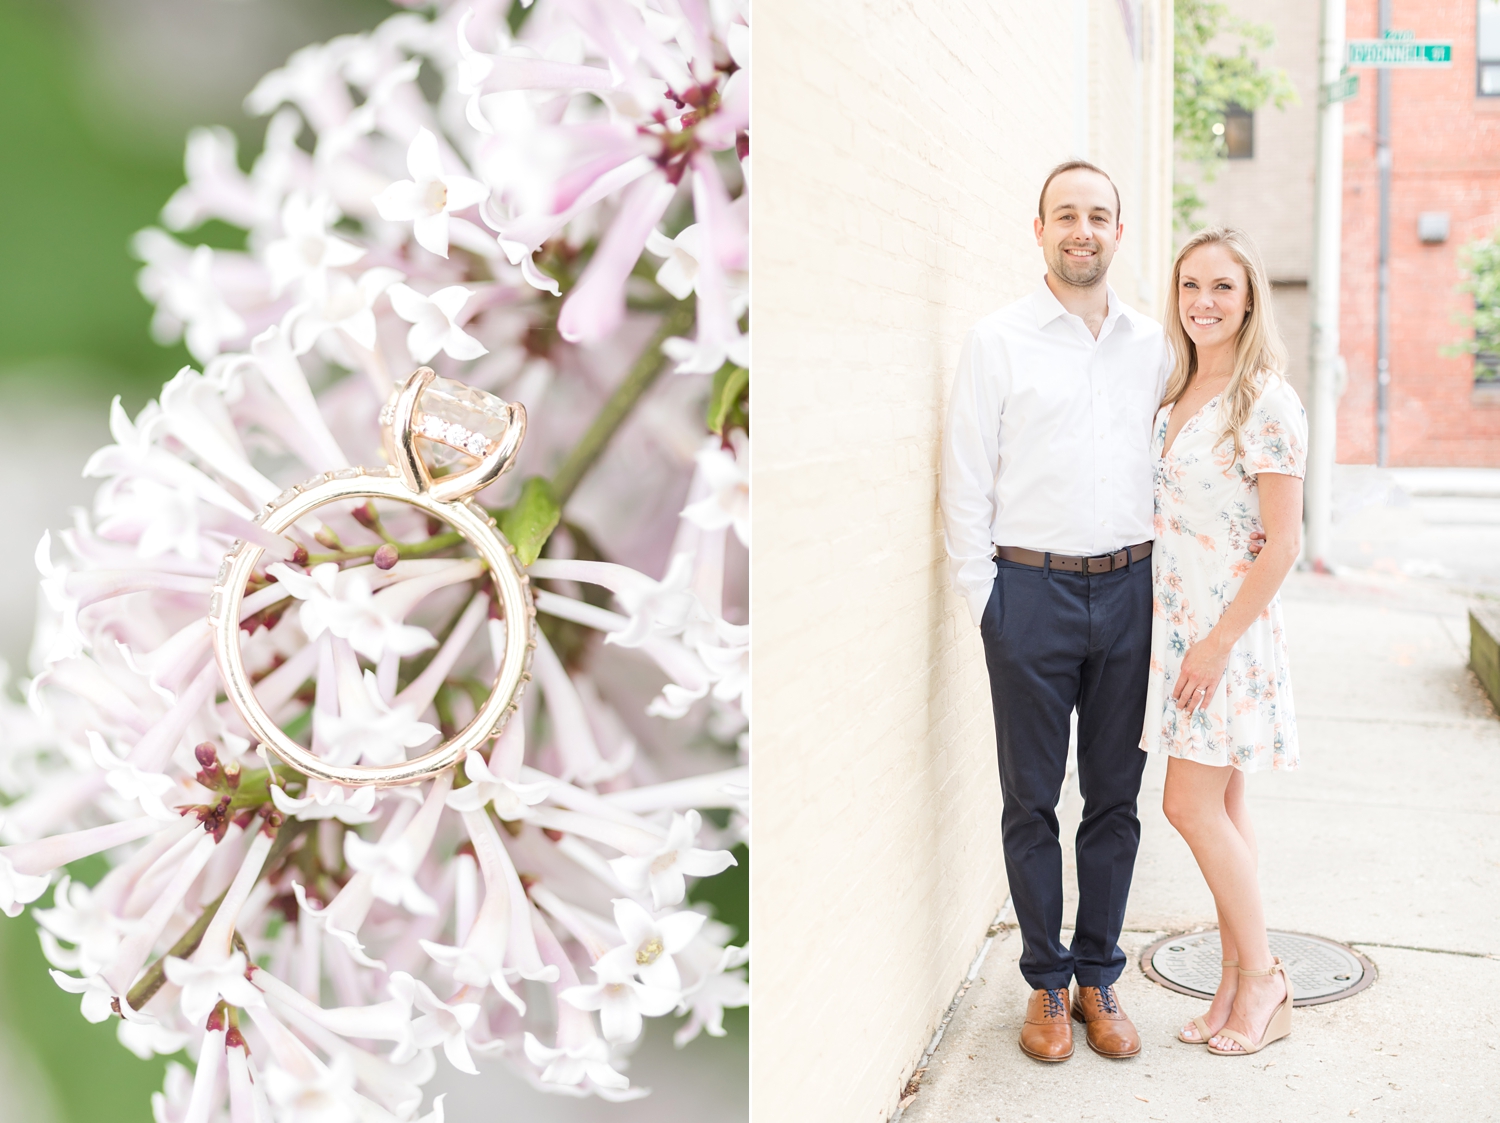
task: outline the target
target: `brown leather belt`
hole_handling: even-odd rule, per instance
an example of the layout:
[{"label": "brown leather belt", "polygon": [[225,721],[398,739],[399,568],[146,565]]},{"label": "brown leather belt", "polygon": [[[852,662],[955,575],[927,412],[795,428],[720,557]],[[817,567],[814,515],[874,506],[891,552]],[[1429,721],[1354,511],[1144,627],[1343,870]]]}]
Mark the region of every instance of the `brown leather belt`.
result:
[{"label": "brown leather belt", "polygon": [[1018,547],[996,546],[995,556],[1004,560],[1042,569],[1050,568],[1064,572],[1096,574],[1107,573],[1145,559],[1151,555],[1153,542],[1147,541],[1121,550],[1115,553],[1085,557],[1047,553]]}]

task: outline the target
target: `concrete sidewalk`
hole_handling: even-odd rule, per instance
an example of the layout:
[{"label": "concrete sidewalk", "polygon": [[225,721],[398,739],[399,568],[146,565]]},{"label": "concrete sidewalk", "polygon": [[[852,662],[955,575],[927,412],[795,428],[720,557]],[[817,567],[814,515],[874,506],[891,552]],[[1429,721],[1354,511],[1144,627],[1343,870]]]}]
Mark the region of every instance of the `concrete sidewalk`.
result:
[{"label": "concrete sidewalk", "polygon": [[[1122,945],[1131,958],[1118,990],[1145,1043],[1139,1057],[1107,1062],[1088,1051],[1080,1027],[1073,1059],[1049,1066],[1026,1059],[1016,1044],[1028,989],[1016,969],[1021,943],[1013,927],[1000,932],[962,999],[901,1123],[983,1123],[1035,1119],[1247,1121],[1500,1119],[1500,810],[1500,723],[1467,668],[1468,631],[1463,597],[1438,582],[1393,575],[1347,572],[1337,578],[1295,574],[1283,590],[1304,764],[1294,773],[1251,775],[1249,789],[1260,842],[1262,883],[1271,927],[1327,937],[1354,946],[1376,964],[1375,985],[1343,1001],[1296,1010],[1293,1035],[1250,1058],[1218,1058],[1174,1040],[1178,1027],[1207,1004],[1156,986],[1139,970],[1140,951],[1164,935],[1214,925],[1213,903],[1187,847],[1160,813],[1164,760],[1152,759],[1141,796],[1142,842]],[[1072,780],[1060,811],[1068,854],[1081,805]]]}]

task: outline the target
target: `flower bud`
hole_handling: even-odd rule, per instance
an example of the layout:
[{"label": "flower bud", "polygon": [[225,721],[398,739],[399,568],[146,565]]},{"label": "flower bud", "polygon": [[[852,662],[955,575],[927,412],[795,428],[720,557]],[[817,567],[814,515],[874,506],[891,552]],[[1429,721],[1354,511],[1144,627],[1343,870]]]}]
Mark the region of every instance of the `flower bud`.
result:
[{"label": "flower bud", "polygon": [[350,512],[355,521],[367,529],[374,529],[378,521],[372,505],[368,501],[355,508]]},{"label": "flower bud", "polygon": [[395,566],[399,560],[399,554],[396,548],[389,543],[384,543],[376,550],[373,558],[375,566],[382,570],[389,570]]},{"label": "flower bud", "polygon": [[214,789],[219,787],[224,776],[220,768],[215,747],[211,742],[203,742],[194,749],[195,758],[201,767],[195,778],[204,787]]}]

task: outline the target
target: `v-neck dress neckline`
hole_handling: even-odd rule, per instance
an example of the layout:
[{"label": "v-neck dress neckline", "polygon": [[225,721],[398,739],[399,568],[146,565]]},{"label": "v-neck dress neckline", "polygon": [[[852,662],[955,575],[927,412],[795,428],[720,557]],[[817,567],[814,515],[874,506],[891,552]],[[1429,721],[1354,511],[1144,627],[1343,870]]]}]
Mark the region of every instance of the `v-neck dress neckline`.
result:
[{"label": "v-neck dress neckline", "polygon": [[[1187,431],[1195,425],[1209,408],[1219,403],[1223,395],[1222,391],[1213,396],[1201,406],[1184,422],[1182,427],[1173,438],[1170,446],[1166,446],[1165,431],[1163,435],[1163,445],[1158,459],[1164,459],[1175,451],[1181,439]],[[1167,414],[1167,424],[1170,425],[1170,418],[1181,399],[1165,407]]]}]

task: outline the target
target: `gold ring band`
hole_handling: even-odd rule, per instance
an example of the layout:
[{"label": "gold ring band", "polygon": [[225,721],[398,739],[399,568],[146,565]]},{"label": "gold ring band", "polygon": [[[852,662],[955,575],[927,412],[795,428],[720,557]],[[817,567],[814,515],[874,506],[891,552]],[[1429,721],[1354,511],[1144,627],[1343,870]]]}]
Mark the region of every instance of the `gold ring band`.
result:
[{"label": "gold ring band", "polygon": [[490,693],[471,721],[451,738],[420,757],[384,766],[334,765],[313,754],[282,730],[255,697],[240,645],[240,616],[246,585],[265,548],[249,541],[238,541],[223,561],[210,602],[209,621],[215,654],[228,698],[252,734],[266,749],[306,776],[348,786],[394,786],[416,783],[447,770],[498,733],[515,710],[529,674],[535,614],[528,578],[516,561],[514,549],[497,528],[495,520],[468,496],[498,477],[512,461],[524,427],[524,411],[515,405],[521,419],[514,438],[496,442],[498,447],[467,472],[433,481],[415,448],[410,429],[412,406],[433,373],[419,370],[401,393],[388,442],[404,453],[397,466],[371,471],[360,468],[340,469],[286,490],[261,512],[256,522],[272,534],[281,534],[320,507],[346,499],[383,499],[407,503],[452,526],[473,548],[489,572],[505,628],[504,648]]}]

